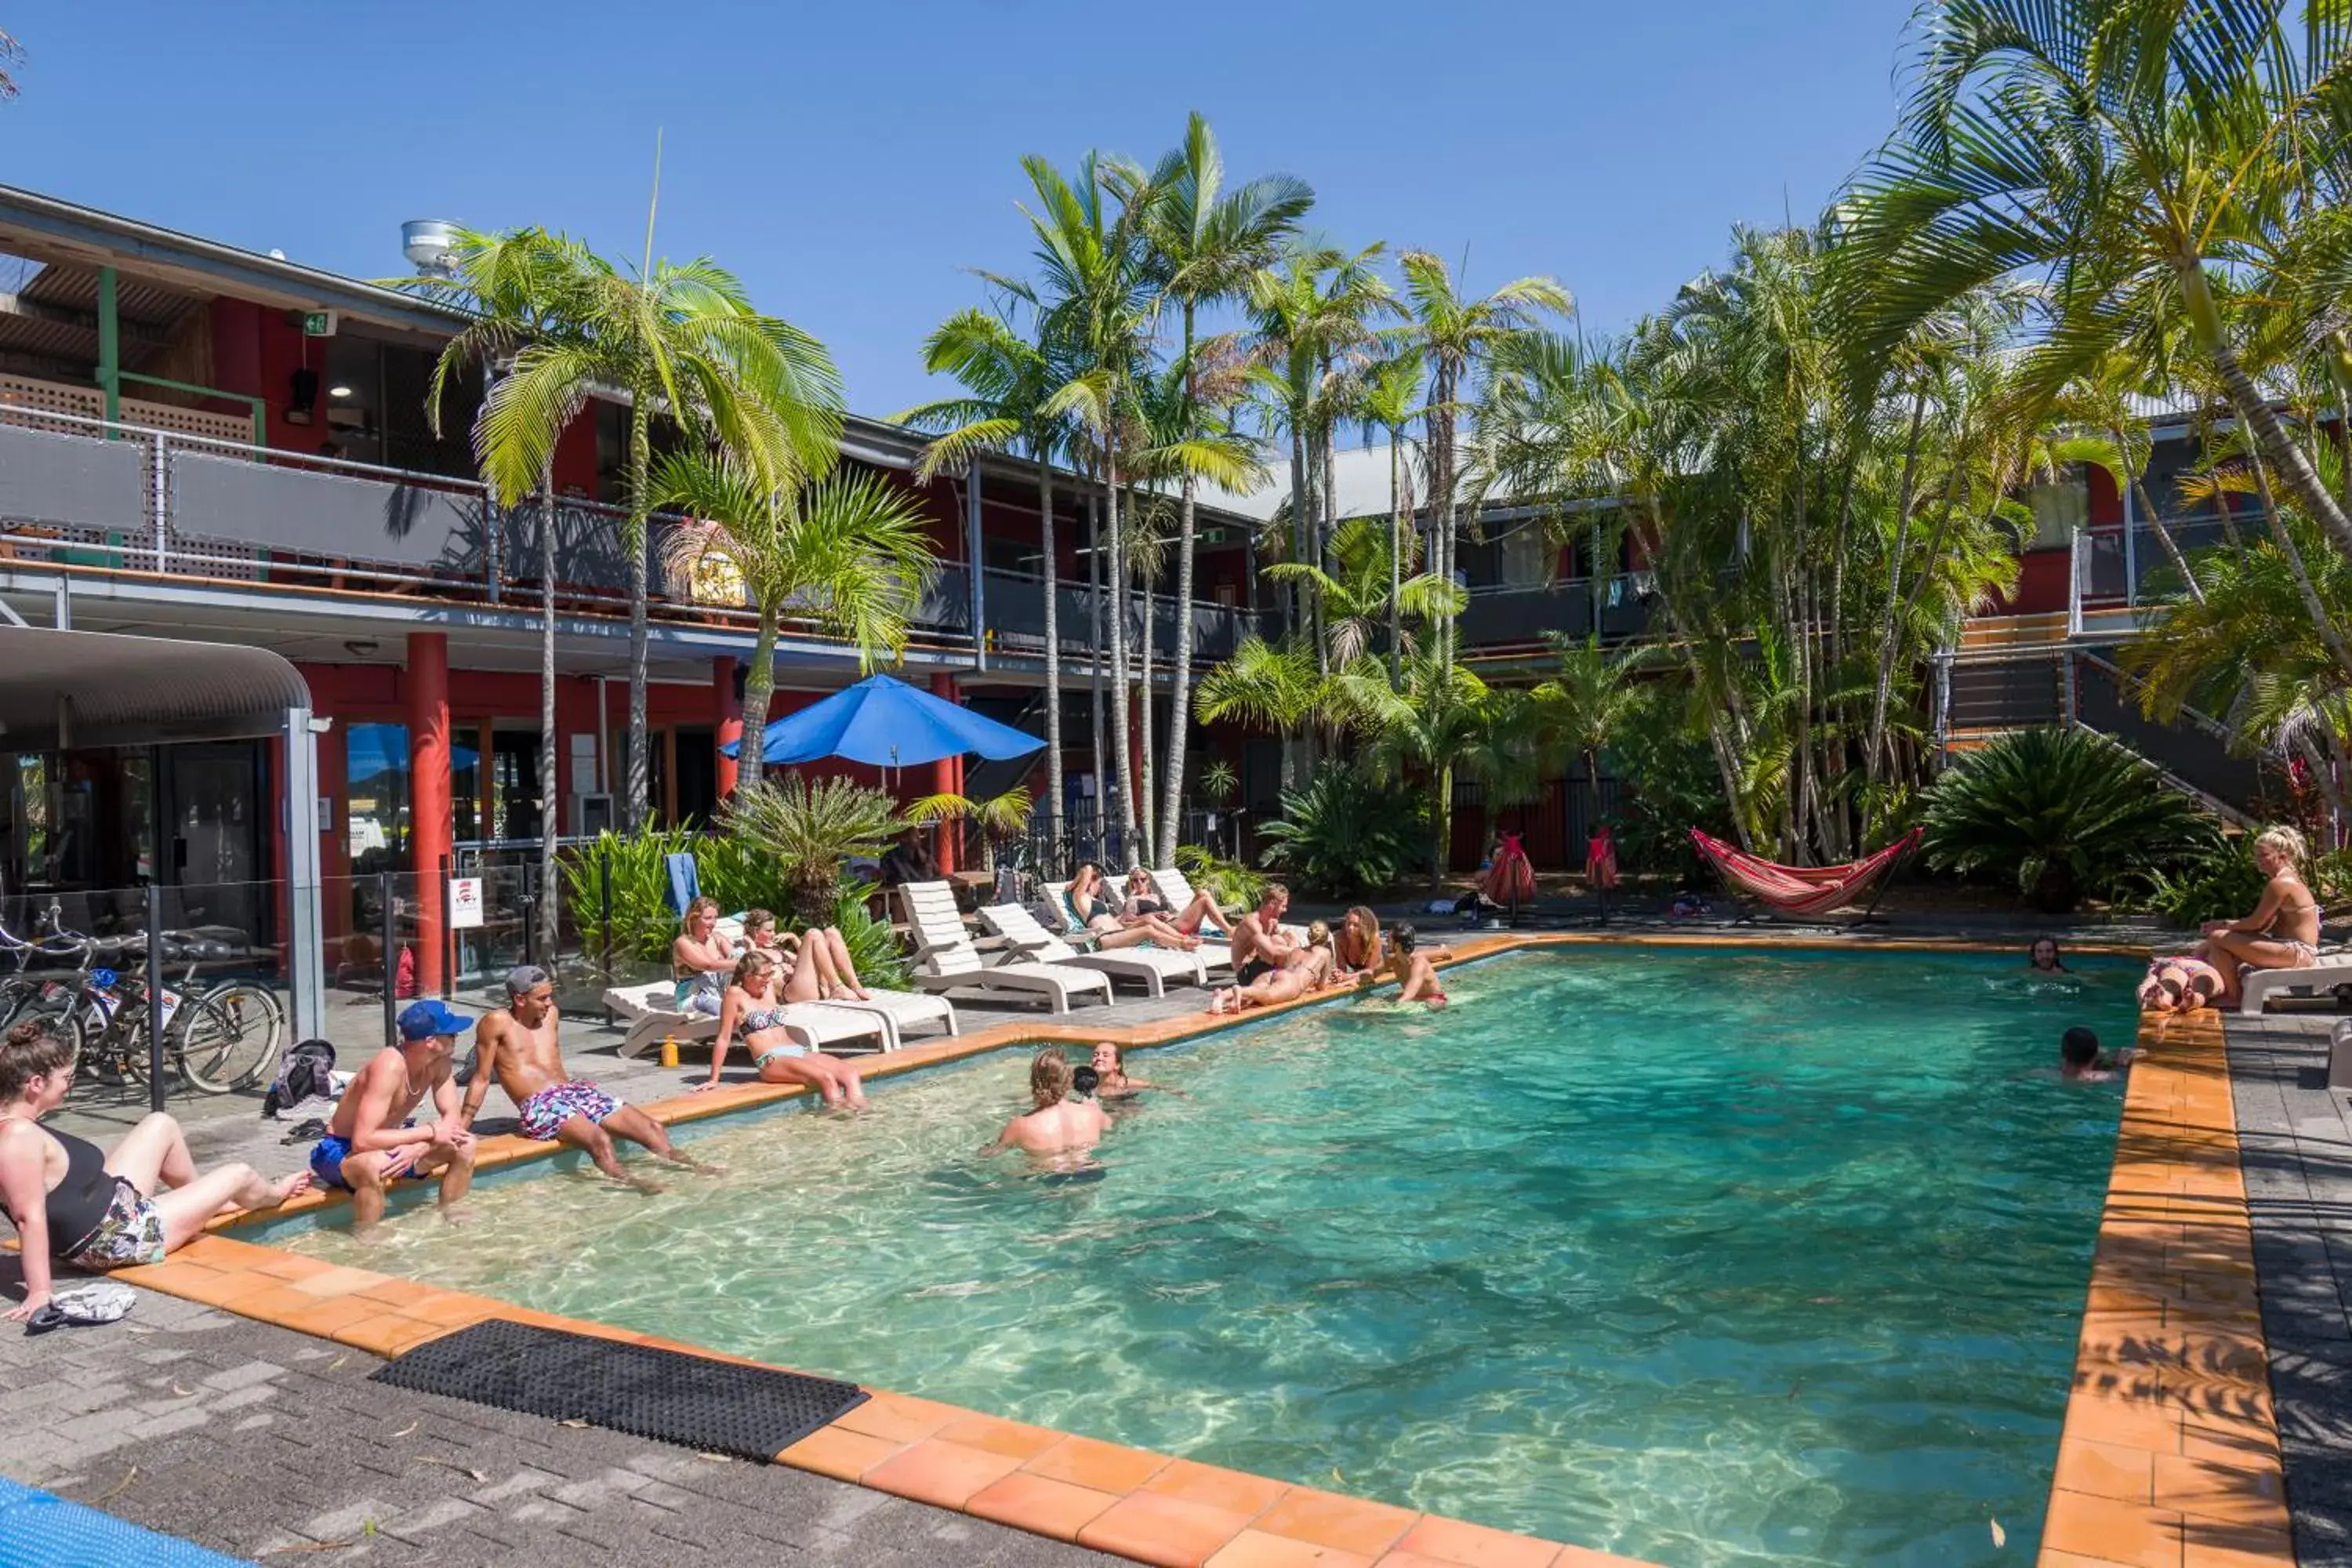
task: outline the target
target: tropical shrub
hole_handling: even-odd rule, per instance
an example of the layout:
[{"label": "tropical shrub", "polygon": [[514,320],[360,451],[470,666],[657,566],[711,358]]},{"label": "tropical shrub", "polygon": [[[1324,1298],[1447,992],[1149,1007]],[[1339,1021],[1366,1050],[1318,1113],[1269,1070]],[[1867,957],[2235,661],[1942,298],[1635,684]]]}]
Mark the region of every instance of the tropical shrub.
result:
[{"label": "tropical shrub", "polygon": [[1927,795],[1926,850],[1930,866],[1971,876],[1988,875],[2013,880],[2020,892],[2046,912],[2067,912],[2086,897],[2111,898],[2144,892],[2158,873],[2168,873],[2210,850],[2217,829],[2210,818],[2165,785],[2155,768],[2104,737],[2087,731],[2043,729],[2000,735],[1943,776]]},{"label": "tropical shrub", "polygon": [[1182,844],[1174,850],[1174,865],[1182,871],[1195,890],[1208,892],[1220,907],[1228,910],[1255,907],[1259,900],[1266,879],[1241,861],[1222,858],[1204,847]]},{"label": "tropical shrub", "polygon": [[1620,786],[1612,827],[1623,870],[1672,875],[1685,881],[1702,879],[1705,873],[1687,834],[1693,826],[1728,839],[1733,832],[1719,772],[1705,741],[1692,735],[1682,713],[1687,695],[1665,683],[1642,688],[1634,708],[1612,737],[1607,749]]},{"label": "tropical shrub", "polygon": [[2173,868],[2151,871],[2148,907],[2174,925],[2195,926],[2207,920],[2235,918],[2254,908],[2267,881],[2253,861],[2250,837],[2224,839],[2218,835],[2210,849],[2187,855]]},{"label": "tropical shrub", "polygon": [[781,777],[738,789],[721,806],[717,824],[726,837],[771,859],[781,870],[784,896],[775,909],[799,926],[829,920],[842,885],[842,866],[851,857],[878,857],[900,826],[890,798],[883,792],[835,777],[813,780],[793,772]]},{"label": "tropical shrub", "polygon": [[1338,898],[1391,888],[1424,855],[1428,830],[1425,794],[1348,766],[1324,768],[1305,788],[1283,792],[1281,819],[1263,825],[1259,832],[1273,843],[1261,856],[1263,865],[1284,871],[1311,889]]},{"label": "tropical shrub", "polygon": [[887,921],[872,915],[868,905],[876,888],[862,882],[845,883],[835,901],[831,921],[841,931],[853,965],[861,980],[870,987],[908,988],[910,972]]},{"label": "tropical shrub", "polygon": [[585,959],[616,974],[634,963],[663,959],[678,930],[678,918],[668,901],[667,855],[693,851],[698,856],[709,841],[685,828],[646,829],[627,838],[607,829],[591,842],[565,852],[559,862],[565,887],[566,907],[579,931]]}]

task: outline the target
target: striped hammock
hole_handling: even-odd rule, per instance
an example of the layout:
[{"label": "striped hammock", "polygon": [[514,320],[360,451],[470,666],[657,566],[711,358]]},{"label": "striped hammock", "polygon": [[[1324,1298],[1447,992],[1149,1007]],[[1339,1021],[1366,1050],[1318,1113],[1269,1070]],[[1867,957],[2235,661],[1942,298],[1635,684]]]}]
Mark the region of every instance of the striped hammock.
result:
[{"label": "striped hammock", "polygon": [[1689,834],[1695,847],[1735,893],[1748,894],[1784,915],[1809,917],[1842,910],[1874,893],[1904,857],[1919,842],[1924,831],[1917,828],[1864,859],[1841,865],[1804,868],[1786,866],[1759,858],[1695,828]]}]

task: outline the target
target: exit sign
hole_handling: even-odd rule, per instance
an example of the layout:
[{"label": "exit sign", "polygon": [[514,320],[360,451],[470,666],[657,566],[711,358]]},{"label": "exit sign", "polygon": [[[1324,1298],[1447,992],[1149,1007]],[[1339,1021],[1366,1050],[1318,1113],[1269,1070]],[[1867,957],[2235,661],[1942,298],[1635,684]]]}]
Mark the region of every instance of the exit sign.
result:
[{"label": "exit sign", "polygon": [[305,336],[325,338],[336,335],[338,325],[338,313],[332,310],[305,312],[302,321],[303,330]]}]

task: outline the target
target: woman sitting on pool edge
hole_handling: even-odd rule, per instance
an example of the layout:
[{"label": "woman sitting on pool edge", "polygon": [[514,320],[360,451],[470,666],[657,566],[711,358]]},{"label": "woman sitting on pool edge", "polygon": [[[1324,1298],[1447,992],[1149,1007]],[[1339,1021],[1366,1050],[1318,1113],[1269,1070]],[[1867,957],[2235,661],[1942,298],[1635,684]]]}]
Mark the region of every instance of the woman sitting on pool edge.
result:
[{"label": "woman sitting on pool edge", "polygon": [[1354,906],[1346,910],[1340,929],[1333,934],[1336,981],[1371,984],[1384,964],[1385,959],[1381,926],[1378,918],[1369,907]]},{"label": "woman sitting on pool edge", "polygon": [[2192,954],[2212,964],[2223,980],[2218,1005],[2231,1007],[2239,1002],[2241,965],[2260,969],[2304,968],[2315,963],[2320,923],[2320,908],[2299,871],[2307,853],[2303,835],[2290,826],[2273,826],[2256,837],[2252,850],[2255,863],[2268,880],[2259,902],[2252,914],[2236,921],[2214,921],[2202,926],[2205,940]]},{"label": "woman sitting on pool edge", "polygon": [[2141,1009],[2149,1012],[2189,1012],[2212,1005],[2222,990],[2222,977],[2212,965],[2199,958],[2185,956],[2152,958],[2137,994]]},{"label": "woman sitting on pool edge", "polygon": [[1328,924],[1318,920],[1310,924],[1307,942],[1283,960],[1280,965],[1259,974],[1250,984],[1227,987],[1213,992],[1209,1010],[1212,1015],[1237,1013],[1251,1005],[1271,1005],[1296,1000],[1311,991],[1335,984],[1336,960]]},{"label": "woman sitting on pool edge", "polygon": [[[791,1003],[777,997],[777,961],[765,952],[752,951],[739,960],[721,1002],[719,1036],[714,1043],[709,1078],[691,1090],[698,1093],[719,1087],[723,1061],[739,1029],[761,1082],[800,1085],[817,1089],[829,1108],[866,1109],[867,1102],[862,1089],[860,1069],[854,1064],[793,1040],[782,1016]],[[805,969],[814,972],[812,964],[795,963],[795,974]]]}]

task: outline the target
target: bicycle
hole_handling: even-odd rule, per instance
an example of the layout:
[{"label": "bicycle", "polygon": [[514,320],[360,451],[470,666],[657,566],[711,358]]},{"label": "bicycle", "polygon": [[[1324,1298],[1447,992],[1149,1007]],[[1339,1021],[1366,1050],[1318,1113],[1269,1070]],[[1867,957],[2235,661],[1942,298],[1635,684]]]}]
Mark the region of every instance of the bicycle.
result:
[{"label": "bicycle", "polygon": [[[191,1087],[206,1093],[226,1093],[254,1087],[275,1067],[285,1027],[285,1013],[273,992],[256,982],[228,979],[191,996],[167,986],[163,990],[163,1056]],[[145,1081],[151,1066],[148,995],[143,980],[89,963],[87,945],[81,968],[68,978],[46,980],[9,1017],[47,1014],[52,1027],[76,1049],[77,1059],[92,1080],[113,1086]],[[188,961],[183,986],[194,983],[205,944],[183,933],[164,932],[163,941]]]}]

